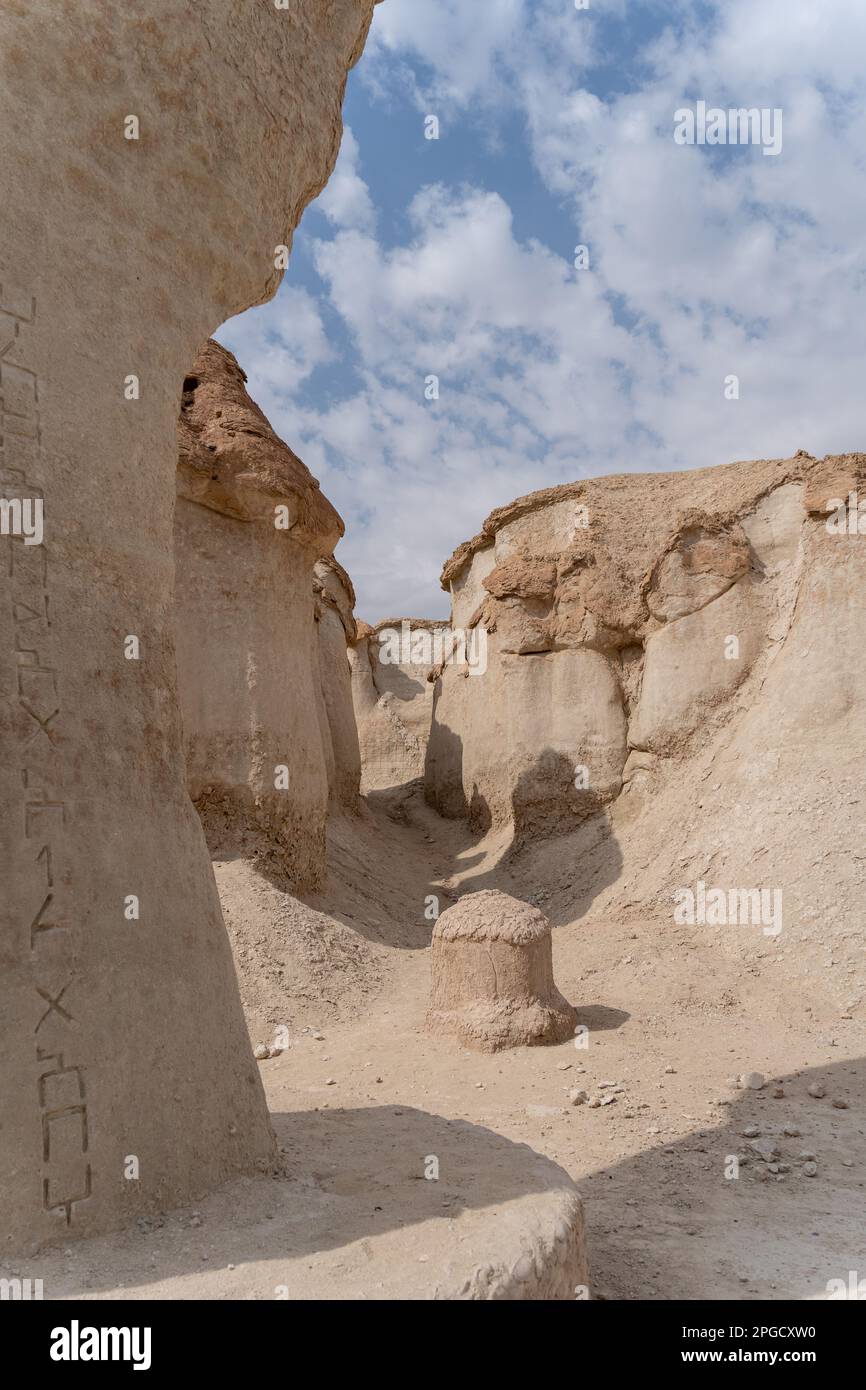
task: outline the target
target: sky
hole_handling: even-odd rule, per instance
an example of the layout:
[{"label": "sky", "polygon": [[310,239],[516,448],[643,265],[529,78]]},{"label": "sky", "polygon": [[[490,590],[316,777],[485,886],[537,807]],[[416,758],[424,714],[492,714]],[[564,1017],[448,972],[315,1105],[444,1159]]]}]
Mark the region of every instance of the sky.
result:
[{"label": "sky", "polygon": [[[302,217],[282,286],[273,301],[227,321],[217,335],[247,371],[249,392],[320,482],[347,525],[336,554],[353,579],[361,618],[448,616],[449,602],[438,581],[442,564],[494,508],[539,488],[611,472],[680,470],[744,459],[866,450],[866,3],[862,0],[591,0],[581,9],[571,0],[382,0],[364,54],[348,80],[340,158],[328,186]],[[675,112],[708,107],[780,111],[781,151],[765,155],[762,143],[679,143]],[[424,138],[433,115],[439,139]]]}]

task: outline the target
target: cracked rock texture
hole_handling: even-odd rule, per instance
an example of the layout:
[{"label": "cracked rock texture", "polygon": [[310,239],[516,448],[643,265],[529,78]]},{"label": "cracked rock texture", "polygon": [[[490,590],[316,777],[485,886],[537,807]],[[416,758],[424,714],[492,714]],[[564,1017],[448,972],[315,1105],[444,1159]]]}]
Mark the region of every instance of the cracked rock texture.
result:
[{"label": "cracked rock texture", "polygon": [[[720,929],[735,949],[797,950],[805,964],[830,949],[841,1003],[857,1002],[864,983],[857,952],[864,878],[860,849],[865,795],[853,752],[866,736],[866,683],[862,655],[866,641],[866,537],[832,525],[841,499],[866,496],[866,455],[854,454],[817,460],[802,452],[791,458],[738,463],[699,471],[597,478],[532,494],[492,513],[480,534],[457,550],[442,573],[452,597],[454,626],[482,623],[488,631],[488,670],[478,679],[446,667],[438,677],[426,772],[427,798],[442,812],[512,836],[513,847],[573,831],[576,862],[547,866],[581,912],[672,913],[672,896],[682,886],[780,890],[784,928],[770,944],[760,922]],[[831,902],[833,947],[820,931]]]}]

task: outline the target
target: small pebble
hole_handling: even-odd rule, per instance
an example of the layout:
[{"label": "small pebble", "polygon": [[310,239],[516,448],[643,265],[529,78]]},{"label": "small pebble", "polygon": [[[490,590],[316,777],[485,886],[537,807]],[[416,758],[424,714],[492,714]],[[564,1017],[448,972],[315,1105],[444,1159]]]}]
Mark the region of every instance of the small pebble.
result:
[{"label": "small pebble", "polygon": [[326,1086],[336,1085],[337,1083],[335,1078],[328,1078],[325,1082]]},{"label": "small pebble", "polygon": [[807,1089],[809,1095],[814,1098],[821,1099],[826,1096],[826,1088],[821,1082],[812,1082]]},{"label": "small pebble", "polygon": [[848,1109],[849,1105],[848,1101],[840,1098],[834,1098],[831,1103],[834,1108],[841,1109]]},{"label": "small pebble", "polygon": [[759,1090],[763,1088],[766,1083],[766,1079],[763,1074],[756,1072],[750,1072],[742,1075],[740,1079],[742,1087],[755,1090]]},{"label": "small pebble", "polygon": [[268,1046],[264,1044],[257,1044],[254,1050],[254,1055],[257,1060],[264,1060],[270,1058],[270,1050]]},{"label": "small pebble", "polygon": [[817,1173],[817,1164],[811,1160],[804,1163],[802,1170],[805,1176],[814,1177]]}]

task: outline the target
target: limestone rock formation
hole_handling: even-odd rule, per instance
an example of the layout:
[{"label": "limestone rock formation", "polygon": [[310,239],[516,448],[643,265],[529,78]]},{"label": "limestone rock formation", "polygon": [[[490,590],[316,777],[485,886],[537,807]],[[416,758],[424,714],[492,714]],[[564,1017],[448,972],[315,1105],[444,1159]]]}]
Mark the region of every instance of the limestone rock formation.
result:
[{"label": "limestone rock formation", "polygon": [[0,182],[4,227],[0,257],[0,471],[3,493],[44,500],[45,538],[39,546],[5,535],[0,630],[3,671],[0,719],[3,890],[0,1223],[5,1253],[110,1227],[204,1191],[230,1174],[271,1162],[273,1141],[256,1066],[247,1041],[232,963],[200,823],[187,794],[177,690],[172,615],[176,425],[182,382],[199,347],[227,317],[273,296],[280,279],[274,248],[288,246],[304,207],[326,182],[338,153],[346,72],[361,54],[373,0],[309,0],[285,9],[233,0],[107,6],[102,0],[79,0],[59,17],[55,4],[35,0],[0,10],[0,120],[5,137]]},{"label": "limestone rock formation", "polygon": [[329,765],[334,760],[323,695],[312,577],[318,557],[334,548],[344,525],[305,466],[277,436],[245,391],[245,376],[230,352],[211,340],[202,347],[186,377],[178,426],[178,496],[175,517],[175,601],[178,678],[190,794],[199,812],[211,850],[224,856],[237,852],[267,865],[270,872],[297,889],[319,886],[324,869]]},{"label": "limestone rock formation", "polygon": [[[428,757],[427,795],[440,810],[512,833],[518,844],[573,830],[580,911],[669,915],[681,887],[762,890],[784,905],[780,952],[793,940],[803,961],[819,951],[820,926],[830,902],[839,980],[857,977],[859,874],[855,849],[863,824],[862,784],[850,754],[866,735],[866,672],[859,656],[866,641],[866,551],[858,499],[866,497],[866,456],[858,454],[816,460],[802,452],[789,459],[739,463],[692,472],[599,478],[533,494],[493,513],[479,536],[459,549],[445,567],[442,582],[452,590],[455,624],[483,623],[489,632],[487,673],[474,681],[447,667],[439,677]],[[776,932],[777,922],[747,923],[751,930],[722,933],[732,950],[750,950]]]},{"label": "limestone rock formation", "polygon": [[313,584],[318,640],[320,691],[319,705],[328,784],[332,804],[353,812],[358,810],[361,767],[358,733],[353,706],[352,683],[349,653],[358,633],[353,613],[356,595],[346,570],[331,556],[320,559],[315,566]]},{"label": "limestone rock formation", "polygon": [[352,691],[361,751],[363,791],[375,791],[399,786],[423,777],[433,706],[433,685],[429,678],[437,662],[436,638],[447,630],[448,624],[439,620],[389,618],[375,625],[359,624],[358,636],[352,656]]},{"label": "limestone rock formation", "polygon": [[557,990],[553,978],[551,931],[547,918],[538,909],[495,889],[468,893],[440,916],[433,931],[431,1004],[426,1021],[431,1031],[455,1035],[465,1044],[487,1052],[509,1047],[561,1043],[573,1035],[577,1014]]},{"label": "limestone rock formation", "polygon": [[[428,761],[428,793],[444,814],[469,814],[480,825],[511,823],[517,828],[563,829],[611,802],[636,770],[662,758],[678,759],[729,717],[735,698],[748,681],[757,689],[790,634],[798,597],[810,574],[830,567],[840,548],[825,531],[826,510],[816,525],[804,503],[804,491],[817,486],[820,505],[859,475],[859,457],[834,462],[839,477],[825,477],[829,465],[799,454],[794,459],[745,463],[695,472],[601,478],[535,493],[493,513],[479,536],[457,550],[443,571],[443,585],[453,593],[453,626],[483,624],[489,635],[489,670],[480,681],[446,668],[439,677]],[[860,560],[850,556],[849,591]]]}]

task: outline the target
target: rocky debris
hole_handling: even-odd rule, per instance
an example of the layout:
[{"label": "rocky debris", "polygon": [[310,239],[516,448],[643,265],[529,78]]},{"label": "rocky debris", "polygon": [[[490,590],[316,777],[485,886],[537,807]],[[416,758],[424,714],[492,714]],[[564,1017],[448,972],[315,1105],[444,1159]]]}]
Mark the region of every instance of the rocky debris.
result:
[{"label": "rocky debris", "polygon": [[766,1085],[766,1079],[763,1074],[756,1072],[749,1072],[741,1075],[739,1079],[741,1087],[745,1089],[760,1090]]},{"label": "rocky debris", "polygon": [[577,1014],[554,986],[551,935],[548,919],[538,909],[496,890],[483,890],[465,895],[439,917],[432,936],[432,990],[427,1025],[433,1032],[454,1035],[467,1045],[489,1052],[508,1047],[560,1043],[572,1036]]},{"label": "rocky debris", "polygon": [[807,1088],[807,1092],[810,1097],[817,1099],[822,1099],[826,1097],[826,1088],[822,1082],[811,1082]]}]

